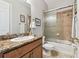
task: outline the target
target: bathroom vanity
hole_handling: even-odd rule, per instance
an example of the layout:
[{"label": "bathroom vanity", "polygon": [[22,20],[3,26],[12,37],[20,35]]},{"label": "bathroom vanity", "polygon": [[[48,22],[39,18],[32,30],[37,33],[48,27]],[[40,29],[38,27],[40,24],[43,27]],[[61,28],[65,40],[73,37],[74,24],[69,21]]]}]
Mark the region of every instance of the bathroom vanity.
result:
[{"label": "bathroom vanity", "polygon": [[[33,38],[32,40],[29,41],[13,42],[11,40],[4,40],[4,41],[0,42],[0,45],[1,45],[0,47],[0,56],[1,58],[42,58],[42,37]],[[2,44],[2,45],[1,44]],[[2,46],[2,47],[1,47]]]}]

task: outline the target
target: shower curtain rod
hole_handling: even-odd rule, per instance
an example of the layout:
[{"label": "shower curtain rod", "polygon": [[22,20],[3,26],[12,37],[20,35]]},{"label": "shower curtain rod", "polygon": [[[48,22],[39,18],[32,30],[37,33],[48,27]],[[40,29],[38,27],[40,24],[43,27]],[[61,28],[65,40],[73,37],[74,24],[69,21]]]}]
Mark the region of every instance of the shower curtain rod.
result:
[{"label": "shower curtain rod", "polygon": [[73,5],[70,5],[65,7],[54,9],[52,9],[44,12],[49,12],[62,9],[70,7],[73,7]]}]

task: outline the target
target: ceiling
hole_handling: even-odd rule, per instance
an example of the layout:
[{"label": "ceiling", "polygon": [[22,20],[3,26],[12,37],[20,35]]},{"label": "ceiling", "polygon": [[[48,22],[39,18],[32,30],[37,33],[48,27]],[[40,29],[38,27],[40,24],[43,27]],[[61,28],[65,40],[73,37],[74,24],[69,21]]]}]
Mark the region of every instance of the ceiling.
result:
[{"label": "ceiling", "polygon": [[46,2],[48,6],[48,10],[58,8],[71,5],[74,3],[74,0],[45,0],[45,2]]}]

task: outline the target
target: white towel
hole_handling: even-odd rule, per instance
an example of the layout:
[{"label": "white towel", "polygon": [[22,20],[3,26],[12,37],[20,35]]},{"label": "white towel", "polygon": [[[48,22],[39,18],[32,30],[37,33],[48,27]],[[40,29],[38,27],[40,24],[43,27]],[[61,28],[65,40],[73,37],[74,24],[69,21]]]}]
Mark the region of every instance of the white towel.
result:
[{"label": "white towel", "polygon": [[20,23],[20,33],[25,33],[25,23]]}]

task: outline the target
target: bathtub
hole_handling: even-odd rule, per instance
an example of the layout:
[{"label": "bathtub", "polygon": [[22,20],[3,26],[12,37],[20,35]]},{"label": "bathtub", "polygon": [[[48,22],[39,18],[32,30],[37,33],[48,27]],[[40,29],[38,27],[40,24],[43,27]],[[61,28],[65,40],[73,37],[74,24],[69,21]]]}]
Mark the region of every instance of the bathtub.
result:
[{"label": "bathtub", "polygon": [[63,41],[59,40],[61,41],[51,42],[47,41],[46,45],[47,44],[52,44],[50,45],[54,46],[54,48],[55,50],[66,54],[67,55],[74,57],[75,55],[75,53],[76,47],[74,46],[73,45],[71,42],[67,41]]}]

